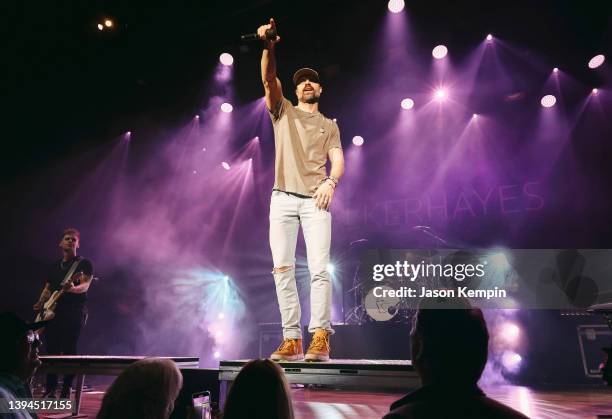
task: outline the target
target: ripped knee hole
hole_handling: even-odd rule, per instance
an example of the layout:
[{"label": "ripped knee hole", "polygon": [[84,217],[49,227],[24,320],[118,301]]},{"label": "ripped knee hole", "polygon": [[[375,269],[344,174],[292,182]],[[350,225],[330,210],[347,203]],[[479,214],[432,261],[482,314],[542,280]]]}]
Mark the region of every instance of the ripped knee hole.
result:
[{"label": "ripped knee hole", "polygon": [[286,272],[292,269],[294,267],[290,266],[282,266],[278,267],[274,267],[272,273],[274,274]]}]

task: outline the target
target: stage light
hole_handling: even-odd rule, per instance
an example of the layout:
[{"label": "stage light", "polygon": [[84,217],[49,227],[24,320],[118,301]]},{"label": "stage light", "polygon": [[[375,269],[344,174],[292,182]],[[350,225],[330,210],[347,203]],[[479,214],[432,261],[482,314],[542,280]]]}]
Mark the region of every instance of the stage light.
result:
[{"label": "stage light", "polygon": [[488,258],[490,265],[498,269],[508,269],[510,266],[506,254],[502,251],[491,254]]},{"label": "stage light", "polygon": [[432,51],[432,56],[436,59],[441,59],[447,56],[448,50],[446,46],[442,45],[437,45]]},{"label": "stage light", "polygon": [[439,88],[434,92],[434,96],[438,101],[442,101],[446,99],[447,97],[447,91],[443,88]]},{"label": "stage light", "polygon": [[230,103],[224,102],[221,106],[221,111],[222,111],[226,113],[230,113],[233,111],[233,107]]},{"label": "stage light", "polygon": [[404,109],[412,109],[414,106],[414,101],[410,98],[406,98],[401,101],[401,107]]},{"label": "stage light", "polygon": [[553,107],[556,103],[556,98],[554,95],[550,95],[550,94],[542,97],[541,101],[541,105],[544,107],[548,108]]},{"label": "stage light", "polygon": [[224,313],[219,313],[217,317],[221,320],[225,318]]},{"label": "stage light", "polygon": [[337,122],[337,119],[335,118],[333,118],[333,122]]},{"label": "stage light", "polygon": [[388,5],[388,9],[393,13],[399,13],[404,9],[405,5],[405,4],[404,0],[389,0]]},{"label": "stage light", "polygon": [[197,171],[195,170],[194,169],[192,173],[194,174],[197,174]]},{"label": "stage light", "polygon": [[502,339],[507,343],[512,345],[516,344],[520,335],[520,328],[516,324],[507,322],[509,323],[504,323],[501,327],[500,334]]},{"label": "stage light", "polygon": [[354,136],[352,140],[352,141],[355,146],[362,146],[364,143],[364,138],[360,136]]},{"label": "stage light", "polygon": [[255,141],[259,141],[259,137],[257,136],[256,136],[252,139]]},{"label": "stage light", "polygon": [[202,150],[204,152],[206,152],[207,151],[206,147],[203,147]]},{"label": "stage light", "polygon": [[223,278],[223,279],[225,282],[229,282],[229,276],[227,275],[226,274]]},{"label": "stage light", "polygon": [[234,60],[232,55],[228,53],[222,53],[219,58],[219,59],[221,63],[222,64],[226,66],[230,66],[233,64]]},{"label": "stage light", "polygon": [[487,42],[488,41],[492,41],[493,40],[493,36],[492,34],[488,34],[486,37]]},{"label": "stage light", "polygon": [[512,351],[507,351],[503,353],[501,360],[504,367],[508,370],[513,372],[517,371],[520,364],[523,358],[518,354]]},{"label": "stage light", "polygon": [[335,267],[332,263],[328,263],[327,266],[327,271],[331,274],[333,274],[335,270]]},{"label": "stage light", "polygon": [[600,66],[604,63],[605,59],[605,57],[603,54],[599,54],[590,59],[588,66],[589,68],[594,69]]},{"label": "stage light", "polygon": [[472,116],[472,119],[477,119],[478,118],[478,114],[474,113]]},{"label": "stage light", "polygon": [[213,355],[215,359],[216,357],[217,359],[220,358],[220,353],[219,351],[215,351]]},{"label": "stage light", "polygon": [[221,163],[221,166],[226,170],[230,170],[231,167],[230,164],[224,161],[224,162]]},{"label": "stage light", "polygon": [[556,66],[554,69],[553,67],[553,72],[556,73],[560,72],[559,71],[559,70]]},{"label": "stage light", "polygon": [[222,335],[222,331],[217,331],[216,333],[216,337],[221,337]]},{"label": "stage light", "polygon": [[111,28],[113,25],[113,21],[110,19],[105,19],[104,22],[104,26],[108,27],[106,28]]},{"label": "stage light", "polygon": [[98,30],[102,31],[104,28],[104,26],[100,23],[98,23],[97,26]]},{"label": "stage light", "polygon": [[592,90],[592,94],[595,95],[599,94],[598,93],[598,89],[597,88],[593,88]]}]

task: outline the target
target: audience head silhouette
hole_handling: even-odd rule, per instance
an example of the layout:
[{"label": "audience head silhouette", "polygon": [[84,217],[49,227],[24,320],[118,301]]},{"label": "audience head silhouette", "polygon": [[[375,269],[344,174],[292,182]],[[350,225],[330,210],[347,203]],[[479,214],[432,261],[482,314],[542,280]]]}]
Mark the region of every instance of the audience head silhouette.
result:
[{"label": "audience head silhouette", "polygon": [[148,358],[136,362],[124,370],[108,389],[104,397],[101,408],[97,416],[98,419],[167,419],[173,410],[175,400],[182,386],[182,374],[174,362],[168,359]]},{"label": "audience head silhouette", "polygon": [[225,405],[223,419],[294,419],[293,411],[289,388],[282,369],[270,359],[252,360],[244,366],[233,383]]}]

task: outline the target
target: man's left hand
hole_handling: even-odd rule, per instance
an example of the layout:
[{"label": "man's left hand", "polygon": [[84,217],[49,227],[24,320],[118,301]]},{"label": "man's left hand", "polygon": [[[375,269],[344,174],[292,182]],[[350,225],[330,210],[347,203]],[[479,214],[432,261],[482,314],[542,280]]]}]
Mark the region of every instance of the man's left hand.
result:
[{"label": "man's left hand", "polygon": [[330,185],[331,180],[326,180],[319,186],[313,197],[315,200],[315,204],[317,208],[327,210],[329,209],[331,204],[334,192],[334,187]]}]

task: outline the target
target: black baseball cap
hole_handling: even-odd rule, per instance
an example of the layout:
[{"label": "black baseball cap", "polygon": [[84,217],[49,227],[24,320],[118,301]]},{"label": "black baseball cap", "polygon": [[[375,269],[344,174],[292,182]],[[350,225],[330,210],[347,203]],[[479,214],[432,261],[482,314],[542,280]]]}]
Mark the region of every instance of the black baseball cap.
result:
[{"label": "black baseball cap", "polygon": [[297,86],[298,82],[300,79],[305,77],[312,81],[313,82],[320,83],[319,75],[318,72],[310,68],[301,68],[294,73],[293,78],[294,85]]},{"label": "black baseball cap", "polygon": [[31,323],[26,322],[13,312],[4,312],[0,314],[0,340],[6,342],[18,339],[28,331],[31,330],[35,331],[40,329],[49,323],[49,320]]}]

